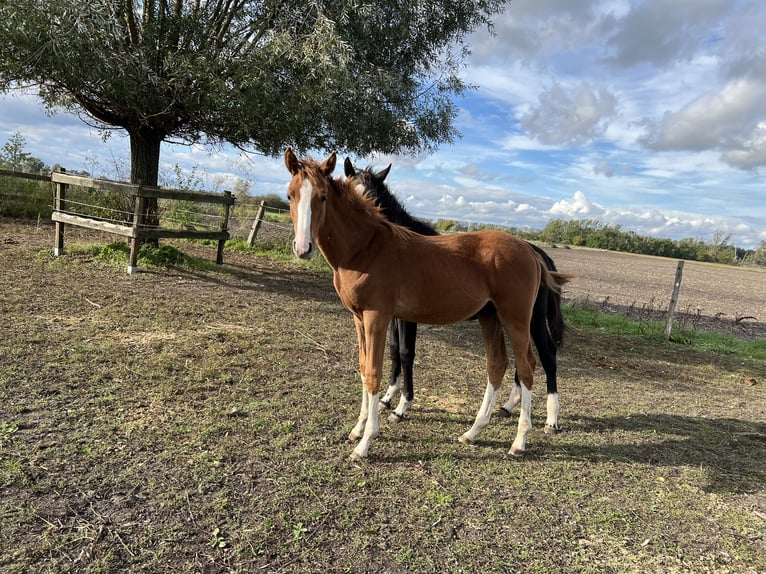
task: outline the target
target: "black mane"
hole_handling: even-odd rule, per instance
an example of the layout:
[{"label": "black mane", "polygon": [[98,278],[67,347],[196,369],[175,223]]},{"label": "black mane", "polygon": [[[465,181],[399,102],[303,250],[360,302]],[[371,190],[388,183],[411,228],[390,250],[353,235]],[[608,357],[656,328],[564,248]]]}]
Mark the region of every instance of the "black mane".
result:
[{"label": "black mane", "polygon": [[383,170],[377,173],[369,166],[362,170],[356,171],[347,158],[345,165],[346,176],[355,178],[365,188],[365,194],[373,200],[380,208],[385,218],[394,223],[421,235],[434,236],[439,234],[433,226],[410,215],[384,182],[388,169]]}]

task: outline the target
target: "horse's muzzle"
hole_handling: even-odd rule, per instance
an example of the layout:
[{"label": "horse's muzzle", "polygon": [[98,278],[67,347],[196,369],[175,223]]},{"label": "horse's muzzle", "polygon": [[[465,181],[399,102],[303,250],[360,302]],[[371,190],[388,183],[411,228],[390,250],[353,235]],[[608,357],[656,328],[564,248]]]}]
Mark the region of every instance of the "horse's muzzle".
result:
[{"label": "horse's muzzle", "polygon": [[313,242],[310,240],[306,246],[299,246],[297,241],[293,240],[292,246],[294,254],[298,257],[302,259],[309,259],[312,257],[314,250]]}]

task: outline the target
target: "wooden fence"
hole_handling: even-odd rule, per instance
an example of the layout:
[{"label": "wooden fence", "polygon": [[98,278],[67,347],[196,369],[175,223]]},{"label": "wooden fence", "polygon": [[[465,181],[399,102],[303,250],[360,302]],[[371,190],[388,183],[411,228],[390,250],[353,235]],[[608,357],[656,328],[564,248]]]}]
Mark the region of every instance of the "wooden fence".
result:
[{"label": "wooden fence", "polygon": [[[54,255],[63,255],[65,225],[73,225],[106,232],[129,238],[131,246],[127,273],[134,273],[137,268],[138,249],[142,241],[163,238],[180,238],[205,239],[218,241],[216,264],[222,266],[224,244],[230,237],[228,227],[230,209],[235,200],[230,191],[226,191],[221,194],[136,185],[71,175],[61,172],[54,172],[50,179],[55,185],[52,219],[56,224]],[[221,204],[223,208],[219,228],[215,230],[175,229],[145,225],[144,214],[148,198],[186,201],[198,203]],[[133,209],[131,221],[124,223],[106,220],[72,211],[67,208],[67,189],[70,184],[100,192],[121,194],[130,198]]]}]

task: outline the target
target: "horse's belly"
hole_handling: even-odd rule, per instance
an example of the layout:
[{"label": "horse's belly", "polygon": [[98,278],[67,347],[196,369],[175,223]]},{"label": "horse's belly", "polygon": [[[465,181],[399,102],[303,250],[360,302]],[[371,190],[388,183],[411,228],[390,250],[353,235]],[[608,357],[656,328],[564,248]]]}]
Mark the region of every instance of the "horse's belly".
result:
[{"label": "horse's belly", "polygon": [[475,293],[468,295],[464,292],[447,289],[441,289],[429,294],[400,292],[395,305],[394,316],[411,322],[431,324],[447,324],[462,321],[474,315],[485,306],[489,300],[488,293]]}]

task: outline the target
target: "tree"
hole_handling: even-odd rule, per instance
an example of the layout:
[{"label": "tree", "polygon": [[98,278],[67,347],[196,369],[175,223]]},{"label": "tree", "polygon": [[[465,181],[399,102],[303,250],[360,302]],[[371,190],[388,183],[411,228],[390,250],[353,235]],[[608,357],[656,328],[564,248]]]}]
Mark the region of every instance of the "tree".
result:
[{"label": "tree", "polygon": [[14,132],[0,150],[0,167],[12,170],[25,172],[28,173],[41,174],[50,172],[50,168],[40,159],[25,151],[26,147],[26,140],[20,132]]},{"label": "tree", "polygon": [[161,142],[218,144],[226,143],[275,155],[287,145],[303,151],[322,148],[361,153],[427,150],[455,139],[453,96],[468,88],[457,74],[467,52],[459,47],[468,32],[490,24],[490,20],[509,0],[427,0],[412,2],[389,0],[370,3],[346,0],[3,0],[0,4],[0,92],[17,86],[36,87],[47,108],[73,111],[102,130],[122,128],[129,134],[131,154],[131,183],[157,184]]},{"label": "tree", "polygon": [[24,165],[31,159],[31,155],[25,151],[26,141],[21,132],[14,132],[0,150],[0,165],[11,170],[21,171]]}]

